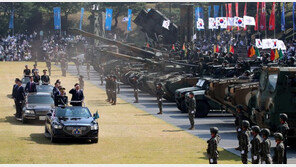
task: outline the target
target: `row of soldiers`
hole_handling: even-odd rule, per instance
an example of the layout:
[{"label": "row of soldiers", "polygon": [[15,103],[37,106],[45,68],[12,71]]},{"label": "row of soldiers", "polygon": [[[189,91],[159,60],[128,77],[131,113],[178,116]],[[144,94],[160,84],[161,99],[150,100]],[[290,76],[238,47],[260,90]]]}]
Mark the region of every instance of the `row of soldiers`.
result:
[{"label": "row of soldiers", "polygon": [[32,78],[35,83],[35,84],[39,85],[39,84],[41,80],[42,84],[50,84],[50,78],[48,74],[47,76],[47,70],[45,69],[43,70],[43,74],[41,77],[39,74],[39,70],[37,68],[37,64],[34,64],[34,66],[32,70],[29,69],[27,64],[26,66],[25,64],[25,69],[23,71],[24,77],[28,77]]},{"label": "row of soldiers", "polygon": [[119,85],[117,81],[117,77],[114,75],[109,75],[105,78],[106,86],[105,84],[106,88],[107,99],[106,101],[111,103],[111,105],[116,105],[117,99],[117,89],[119,93]]}]

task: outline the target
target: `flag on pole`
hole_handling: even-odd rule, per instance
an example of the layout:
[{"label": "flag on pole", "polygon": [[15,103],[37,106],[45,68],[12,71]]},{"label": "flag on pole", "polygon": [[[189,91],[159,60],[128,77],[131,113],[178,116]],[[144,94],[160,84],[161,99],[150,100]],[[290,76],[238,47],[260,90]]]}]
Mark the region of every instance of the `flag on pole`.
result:
[{"label": "flag on pole", "polygon": [[213,53],[216,53],[216,45],[214,45],[213,48]]},{"label": "flag on pole", "polygon": [[256,48],[262,48],[262,43],[261,39],[255,39],[255,44]]},{"label": "flag on pole", "polygon": [[219,12],[219,5],[214,5],[214,18],[218,17],[219,15],[218,16]]},{"label": "flag on pole", "polygon": [[14,27],[14,10],[12,10],[11,13],[9,24],[9,29],[13,29]]},{"label": "flag on pole", "polygon": [[208,6],[208,17],[212,16],[211,15],[211,6]]},{"label": "flag on pole", "polygon": [[220,17],[218,18],[217,19],[217,25],[220,26],[221,29],[223,29],[227,28],[227,18],[225,17]]},{"label": "flag on pole", "polygon": [[220,51],[219,45],[217,43],[216,48],[216,52],[219,53]]},{"label": "flag on pole", "polygon": [[[239,14],[238,10],[239,6],[238,8],[238,2],[236,2],[235,5],[236,17],[239,17]],[[237,24],[237,30],[239,30],[239,26]]]},{"label": "flag on pole", "polygon": [[235,27],[236,25],[238,28],[239,31],[239,27],[244,27],[244,23],[243,18],[239,17],[235,17],[234,20]]},{"label": "flag on pole", "polygon": [[279,56],[277,48],[275,51],[275,60],[279,59]]},{"label": "flag on pole", "polygon": [[[229,23],[230,21],[229,22],[230,18],[232,18],[232,3],[228,3],[228,18],[227,21]],[[227,30],[232,30],[232,27],[230,26],[227,27]],[[234,21],[232,20],[232,23],[234,23]],[[228,25],[230,25],[228,24]]]},{"label": "flag on pole", "polygon": [[256,18],[254,30],[257,31],[258,31],[258,25],[259,21],[258,23],[259,13],[259,2],[257,2],[257,7]]},{"label": "flag on pole", "polygon": [[277,40],[277,43],[278,49],[282,50],[286,50],[286,47],[283,41],[281,40]]},{"label": "flag on pole", "polygon": [[275,29],[275,2],[273,2],[272,7],[272,9],[269,20],[269,30],[271,31]]},{"label": "flag on pole", "polygon": [[210,17],[208,22],[209,24],[208,25],[208,29],[213,29],[211,30],[215,29],[218,29],[217,22],[216,24],[216,19],[211,17]]},{"label": "flag on pole", "polygon": [[80,31],[82,28],[82,24],[84,11],[84,8],[81,8],[80,22],[79,27]]},{"label": "flag on pole", "polygon": [[249,47],[248,53],[248,57],[253,57],[255,54],[255,50],[253,46]]},{"label": "flag on pole", "polygon": [[260,27],[259,27],[261,31],[262,31],[266,30],[266,3],[265,2],[261,2],[261,7],[263,8],[261,8],[260,23]]},{"label": "flag on pole", "polygon": [[162,24],[162,28],[163,27],[169,30],[170,22],[170,20],[164,20]]},{"label": "flag on pole", "polygon": [[274,61],[275,59],[275,54],[273,50],[274,49],[271,49],[270,58],[271,61]]},{"label": "flag on pole", "polygon": [[279,59],[282,59],[283,58],[283,54],[281,48],[279,51]]},{"label": "flag on pole", "polygon": [[127,31],[132,31],[131,23],[132,15],[132,9],[128,9],[128,18],[127,27]]},{"label": "flag on pole", "polygon": [[150,46],[148,42],[147,41],[146,47],[149,48]]},{"label": "flag on pole", "polygon": [[293,4],[293,12],[292,16],[293,22],[293,29],[296,30],[295,27],[296,29],[295,24],[295,15],[294,17],[295,13],[295,5],[296,3],[294,1]]},{"label": "flag on pole", "polygon": [[255,54],[259,59],[261,56],[259,50],[256,46],[255,48]]},{"label": "flag on pole", "polygon": [[225,13],[226,17],[230,17],[228,15],[228,4],[225,4]]},{"label": "flag on pole", "polygon": [[199,18],[199,7],[196,7],[195,10],[195,19],[196,29],[197,27],[197,22]]},{"label": "flag on pole", "polygon": [[284,31],[285,31],[285,4],[283,1],[282,5],[282,9],[281,20],[281,30]]},{"label": "flag on pole", "polygon": [[229,48],[229,53],[235,54],[234,53],[234,48],[231,44]]},{"label": "flag on pole", "polygon": [[247,25],[251,25],[255,26],[256,24],[254,17],[246,16],[243,17],[245,27]]},{"label": "flag on pole", "polygon": [[59,7],[55,7],[54,10],[54,29],[57,30],[61,29],[61,18],[60,14],[61,12],[61,8]]},{"label": "flag on pole", "polygon": [[[247,16],[247,2],[245,2],[244,11],[244,17]],[[247,29],[246,23],[245,25],[244,23],[244,31],[248,30]],[[245,22],[245,20],[243,21]]]},{"label": "flag on pole", "polygon": [[197,29],[200,29],[198,30],[203,29],[204,29],[204,23],[203,19],[199,18],[196,24]]},{"label": "flag on pole", "polygon": [[172,47],[172,51],[173,49],[175,52],[175,47],[173,43]]},{"label": "flag on pole", "polygon": [[184,52],[185,58],[187,55],[187,50],[184,42],[182,49]]},{"label": "flag on pole", "polygon": [[221,5],[220,12],[220,17],[223,17],[223,5]]},{"label": "flag on pole", "polygon": [[111,31],[112,22],[112,18],[113,10],[114,9],[106,8],[106,15],[105,26],[105,30],[110,31]]},{"label": "flag on pole", "polygon": [[271,39],[272,43],[271,45],[271,49],[277,49],[278,47],[278,43],[277,45],[278,39]]}]

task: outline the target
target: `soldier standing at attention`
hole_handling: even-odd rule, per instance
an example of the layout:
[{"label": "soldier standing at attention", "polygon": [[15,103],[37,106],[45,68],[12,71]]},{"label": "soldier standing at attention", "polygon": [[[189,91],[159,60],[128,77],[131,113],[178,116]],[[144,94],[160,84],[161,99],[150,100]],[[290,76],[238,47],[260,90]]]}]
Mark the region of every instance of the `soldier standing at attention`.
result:
[{"label": "soldier standing at attention", "polygon": [[260,135],[259,136],[260,131],[260,127],[258,126],[252,126],[252,131],[253,139],[251,141],[251,150],[252,164],[259,164],[261,157],[260,158],[261,146],[261,140],[262,142]]},{"label": "soldier standing at attention", "polygon": [[25,69],[24,69],[23,73],[25,77],[30,76],[31,72],[31,71],[28,67],[28,65],[25,65]]},{"label": "soldier standing at attention", "polygon": [[84,83],[83,76],[81,74],[79,77],[79,84],[81,89],[83,90],[84,88]]},{"label": "soldier standing at attention", "polygon": [[110,82],[110,91],[112,103],[112,105],[116,105],[116,100],[117,102],[116,97],[117,99],[116,94],[117,83],[116,80],[116,76],[112,76],[112,80]]},{"label": "soldier standing at attention", "polygon": [[284,156],[283,164],[287,164],[287,158],[286,154],[288,141],[287,134],[288,136],[289,127],[287,122],[288,118],[288,116],[286,114],[282,113],[280,115],[280,126],[279,124],[277,132],[281,133],[283,137],[283,143],[285,147]]},{"label": "soldier standing at attention", "polygon": [[64,58],[62,58],[60,63],[61,63],[62,76],[66,77],[66,61],[68,61]]},{"label": "soldier standing at attention", "polygon": [[50,84],[50,79],[48,75],[46,73],[47,70],[43,70],[43,75],[41,76],[41,80],[43,85],[47,85]]},{"label": "soldier standing at attention", "polygon": [[138,77],[136,76],[134,76],[133,79],[134,94],[135,99],[134,103],[138,103],[139,102],[138,97],[138,90],[139,92],[138,85],[139,87]]},{"label": "soldier standing at attention", "polygon": [[33,66],[32,73],[33,77],[35,75],[35,71],[38,71],[37,66],[37,64],[34,64]]},{"label": "soldier standing at attention", "polygon": [[156,89],[156,93],[158,105],[159,111],[157,114],[162,114],[163,105],[162,100],[164,93],[163,89],[162,88],[162,84],[160,83],[158,83]]},{"label": "soldier standing at attention", "polygon": [[15,97],[16,109],[16,115],[15,115],[17,119],[20,119],[22,116],[22,109],[24,104],[25,98],[25,92],[23,87],[22,86],[22,81],[18,79],[17,82],[18,87],[17,88]]},{"label": "soldier standing at attention", "polygon": [[[238,105],[237,104],[236,109],[237,114],[235,115],[236,117],[235,122],[237,134],[237,138],[240,143],[241,140],[240,139],[240,138],[242,131],[242,121],[246,119],[245,118],[242,111],[243,111],[243,107],[242,105]],[[241,150],[240,145],[241,144],[239,143],[239,147],[235,148],[237,150]]]},{"label": "soldier standing at attention", "polygon": [[186,106],[188,110],[189,122],[190,120],[191,127],[188,129],[191,130],[195,129],[194,122],[195,124],[194,120],[196,107],[196,101],[194,97],[194,95],[191,91],[189,94],[189,97],[186,101]]},{"label": "soldier standing at attention", "polygon": [[51,60],[48,58],[46,61],[46,65],[48,69],[49,73],[49,76],[51,76]]},{"label": "soldier standing at attention", "polygon": [[110,88],[110,84],[111,80],[110,82],[110,77],[108,74],[105,80],[106,84],[105,86],[106,90],[107,100],[105,101],[110,102],[111,102]]},{"label": "soldier standing at attention", "polygon": [[270,151],[271,146],[271,142],[269,138],[268,138],[270,134],[270,130],[266,128],[265,128],[261,130],[261,135],[262,133],[263,140],[261,144],[261,157],[262,161],[261,161],[262,163],[265,162],[265,164],[271,164],[272,162]]},{"label": "soldier standing at attention", "polygon": [[274,136],[276,143],[276,147],[274,149],[273,163],[276,164],[284,164],[284,160],[285,148],[283,141],[283,135],[280,133],[275,133]]},{"label": "soldier standing at attention", "polygon": [[242,123],[242,132],[240,137],[240,141],[239,144],[240,142],[241,154],[241,159],[243,164],[247,164],[248,162],[248,156],[249,140],[249,130],[248,130],[250,126],[250,125],[249,121],[245,120],[243,120]]},{"label": "soldier standing at attention", "polygon": [[217,127],[213,127],[211,128],[210,129],[211,137],[212,138],[207,141],[208,145],[207,152],[209,160],[209,163],[212,164],[217,164],[217,160],[219,156],[219,153],[217,149],[219,143],[221,139],[219,135],[218,136],[218,131],[219,131]]},{"label": "soldier standing at attention", "polygon": [[87,62],[86,64],[86,68],[87,72],[88,80],[90,80],[90,62]]},{"label": "soldier standing at attention", "polygon": [[33,79],[36,85],[39,85],[40,79],[40,75],[38,74],[39,72],[38,71],[34,71],[34,75]]}]

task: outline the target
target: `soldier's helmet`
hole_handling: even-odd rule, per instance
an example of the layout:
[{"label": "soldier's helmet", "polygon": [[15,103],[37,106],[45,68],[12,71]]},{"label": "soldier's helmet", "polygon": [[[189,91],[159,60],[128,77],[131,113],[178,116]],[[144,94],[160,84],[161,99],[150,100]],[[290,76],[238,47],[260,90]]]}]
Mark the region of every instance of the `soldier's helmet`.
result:
[{"label": "soldier's helmet", "polygon": [[259,132],[260,134],[260,127],[258,126],[252,126],[252,131],[258,134]]},{"label": "soldier's helmet", "polygon": [[268,137],[270,134],[270,130],[266,128],[264,128],[261,130],[261,134]]},{"label": "soldier's helmet", "polygon": [[280,119],[284,121],[287,121],[288,119],[288,118],[287,114],[283,113],[280,114]]},{"label": "soldier's helmet", "polygon": [[242,127],[247,128],[251,127],[250,126],[250,125],[249,121],[245,120],[243,120],[242,123]]},{"label": "soldier's helmet", "polygon": [[220,131],[219,130],[217,127],[214,127],[210,128],[210,133],[212,133],[216,134]]},{"label": "soldier's helmet", "polygon": [[281,140],[282,142],[283,138],[283,135],[280,133],[274,133],[274,136],[275,140]]}]

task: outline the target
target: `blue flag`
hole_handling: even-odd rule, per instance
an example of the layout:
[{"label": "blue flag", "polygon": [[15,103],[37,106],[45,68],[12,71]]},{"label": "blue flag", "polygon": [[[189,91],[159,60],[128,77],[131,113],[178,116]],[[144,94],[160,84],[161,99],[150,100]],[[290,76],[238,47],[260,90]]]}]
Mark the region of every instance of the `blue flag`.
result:
[{"label": "blue flag", "polygon": [[105,26],[105,30],[110,31],[111,31],[112,20],[112,16],[113,10],[108,8],[106,8],[106,17]]},{"label": "blue flag", "polygon": [[61,12],[61,8],[59,7],[55,7],[54,10],[54,29],[56,30],[61,29],[61,18],[60,14]]},{"label": "blue flag", "polygon": [[203,19],[203,8],[201,7],[199,7],[199,18]]},{"label": "blue flag", "polygon": [[81,8],[81,14],[79,27],[80,31],[82,28],[83,16],[84,12],[84,8]]},{"label": "blue flag", "polygon": [[127,27],[127,31],[132,31],[131,25],[132,13],[132,9],[128,9],[128,18]]},{"label": "blue flag", "polygon": [[14,27],[14,10],[12,10],[11,13],[9,24],[9,29],[13,29]]},{"label": "blue flag", "polygon": [[199,13],[200,15],[199,11],[199,7],[196,7],[195,10],[195,27],[197,27],[197,24],[196,26],[199,16],[200,18]]},{"label": "blue flag", "polygon": [[210,17],[211,13],[211,6],[209,6],[208,9],[208,17]]},{"label": "blue flag", "polygon": [[221,8],[220,16],[223,17],[223,5],[221,5],[221,7],[220,10]]},{"label": "blue flag", "polygon": [[214,18],[218,17],[219,11],[219,5],[214,5]]},{"label": "blue flag", "polygon": [[285,3],[283,2],[282,10],[281,21],[281,30],[284,31],[285,31]]},{"label": "blue flag", "polygon": [[295,9],[295,5],[296,3],[294,1],[293,4],[293,13],[292,17],[293,21],[293,29],[296,30],[295,27],[295,15],[294,17]]}]

